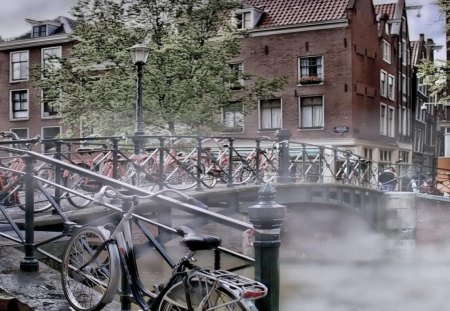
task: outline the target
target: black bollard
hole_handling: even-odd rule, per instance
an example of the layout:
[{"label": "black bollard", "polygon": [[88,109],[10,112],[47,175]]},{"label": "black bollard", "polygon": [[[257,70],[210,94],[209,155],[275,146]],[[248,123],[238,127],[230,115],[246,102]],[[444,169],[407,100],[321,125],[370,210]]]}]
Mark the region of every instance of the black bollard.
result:
[{"label": "black bollard", "polygon": [[25,194],[25,236],[24,249],[25,255],[24,259],[20,263],[20,268],[22,271],[33,272],[37,272],[39,269],[39,264],[38,260],[34,257],[34,179],[33,174],[34,176],[33,158],[28,156],[24,156],[25,166],[24,184]]},{"label": "black bollard", "polygon": [[255,239],[254,243],[255,255],[255,279],[261,282],[268,287],[269,291],[267,296],[262,299],[256,301],[256,305],[259,311],[279,311],[280,274],[279,261],[279,251],[281,243],[280,237],[281,225],[286,217],[286,207],[282,205],[277,204],[274,200],[276,192],[272,184],[269,182],[262,186],[258,192],[259,203],[248,208],[249,221],[253,224],[255,231]]}]

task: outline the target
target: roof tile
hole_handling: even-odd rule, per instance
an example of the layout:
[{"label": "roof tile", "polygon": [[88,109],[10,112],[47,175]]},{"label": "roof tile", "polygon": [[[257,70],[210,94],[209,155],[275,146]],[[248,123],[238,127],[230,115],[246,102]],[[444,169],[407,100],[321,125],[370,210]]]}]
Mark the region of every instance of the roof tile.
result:
[{"label": "roof tile", "polygon": [[259,25],[260,28],[266,28],[293,25],[323,21],[335,20],[338,19],[345,18],[345,11],[349,0],[245,0],[245,3],[251,6],[261,9],[265,13]]}]

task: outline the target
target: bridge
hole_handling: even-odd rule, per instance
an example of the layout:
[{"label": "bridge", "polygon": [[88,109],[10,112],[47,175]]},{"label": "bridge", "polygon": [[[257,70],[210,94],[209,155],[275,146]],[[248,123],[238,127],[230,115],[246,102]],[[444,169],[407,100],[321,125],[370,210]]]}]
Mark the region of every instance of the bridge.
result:
[{"label": "bridge", "polygon": [[[79,225],[100,223],[110,214],[118,211],[121,202],[100,202],[94,193],[104,184],[129,192],[144,195],[156,190],[172,188],[184,191],[187,195],[183,197],[160,195],[151,201],[141,201],[138,211],[140,219],[158,231],[158,239],[165,244],[172,239],[173,227],[181,223],[196,227],[211,223],[217,223],[230,229],[238,240],[242,240],[242,232],[253,229],[254,224],[249,222],[248,211],[261,202],[261,189],[269,189],[263,185],[274,185],[276,192],[269,190],[266,204],[282,204],[292,208],[303,205],[332,206],[358,211],[374,229],[385,232],[395,239],[403,242],[397,246],[404,250],[404,245],[411,245],[420,224],[416,219],[417,211],[425,206],[424,201],[437,200],[444,205],[448,205],[448,199],[412,192],[382,191],[381,173],[389,163],[376,163],[347,151],[282,140],[273,141],[266,138],[255,138],[252,145],[236,139],[217,137],[147,137],[149,141],[156,141],[143,159],[152,159],[153,173],[142,172],[135,155],[126,153],[126,139],[122,137],[102,137],[61,140],[37,140],[4,141],[0,147],[3,152],[2,160],[9,160],[12,165],[0,167],[3,173],[0,209],[13,234],[0,232],[1,236],[23,246],[26,254],[20,264],[22,270],[36,271],[39,265],[35,256],[37,252],[56,262],[61,262],[60,254],[48,252],[45,245],[66,240]],[[221,249],[224,254],[238,258],[242,267],[259,261],[243,253],[242,245]],[[109,168],[109,175],[102,174],[100,170],[91,170],[90,156],[96,152],[107,156],[102,168]],[[397,166],[400,175],[395,190],[402,190],[407,182],[401,178],[423,169],[403,166]],[[38,143],[54,146],[54,154],[44,154],[19,147]],[[35,241],[35,230],[56,230],[58,234],[46,240]],[[216,153],[216,158],[209,164],[205,160],[207,152]],[[184,144],[174,152],[172,148],[175,139]],[[170,159],[173,165],[171,171],[164,167]],[[167,174],[155,177],[155,173],[165,170]],[[273,226],[281,225],[274,222]]]}]

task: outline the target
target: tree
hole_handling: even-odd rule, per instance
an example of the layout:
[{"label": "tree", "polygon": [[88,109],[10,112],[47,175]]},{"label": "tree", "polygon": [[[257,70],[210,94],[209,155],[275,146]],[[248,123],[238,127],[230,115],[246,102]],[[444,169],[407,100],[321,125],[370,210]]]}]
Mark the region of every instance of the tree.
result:
[{"label": "tree", "polygon": [[[58,70],[46,70],[38,67],[33,75],[39,87],[46,89],[60,90],[62,95],[58,99],[61,103],[61,111],[64,122],[73,129],[79,128],[80,120],[88,124],[95,124],[102,134],[118,134],[125,131],[131,133],[134,125],[135,85],[135,72],[127,48],[144,41],[150,48],[150,56],[144,67],[143,92],[144,120],[148,130],[166,129],[172,132],[197,132],[204,128],[216,128],[220,120],[217,116],[232,98],[244,101],[247,112],[254,109],[257,98],[266,96],[282,87],[285,77],[268,80],[235,73],[230,68],[228,62],[239,53],[241,33],[237,33],[230,23],[230,10],[239,6],[238,2],[219,0],[80,0],[71,12],[78,22],[73,37],[77,42],[73,47],[69,58],[61,58]],[[246,89],[236,94],[228,86],[239,79],[250,79],[251,83],[246,83]]]},{"label": "tree", "polygon": [[[450,72],[450,62],[442,60],[433,61],[425,60],[418,65],[418,77],[422,79],[422,83],[427,86],[429,91],[429,95],[433,96],[437,96],[439,102],[444,103],[450,101],[450,94],[446,95],[447,93],[448,83]],[[438,5],[443,14],[443,15],[446,20],[446,25],[447,35],[449,32],[449,26],[448,22],[450,14],[450,1],[446,0],[437,0],[436,5]]]}]

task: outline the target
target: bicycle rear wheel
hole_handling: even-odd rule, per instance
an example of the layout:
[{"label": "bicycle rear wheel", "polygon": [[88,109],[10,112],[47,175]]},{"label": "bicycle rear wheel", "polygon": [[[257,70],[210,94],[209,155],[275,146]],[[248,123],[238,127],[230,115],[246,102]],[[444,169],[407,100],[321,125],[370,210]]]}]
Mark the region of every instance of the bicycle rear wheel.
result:
[{"label": "bicycle rear wheel", "polygon": [[[118,285],[120,270],[119,256],[116,245],[110,244],[102,244],[106,239],[106,234],[100,229],[96,227],[85,227],[72,236],[68,242],[62,257],[61,270],[61,278],[64,294],[70,305],[77,311],[95,311],[100,310],[107,304],[112,301],[116,292]],[[97,251],[99,252],[97,257],[90,264],[89,262]]]},{"label": "bicycle rear wheel", "polygon": [[[258,311],[251,301],[240,301],[231,290],[223,287],[216,287],[212,282],[197,281],[188,284],[192,287],[188,290],[192,305],[194,310],[205,310],[224,311],[228,310],[241,311]],[[172,287],[165,295],[159,307],[159,311],[187,311],[188,309],[186,299],[185,289],[182,282],[179,282]]]},{"label": "bicycle rear wheel", "polygon": [[196,185],[197,181],[196,177],[198,169],[197,166],[192,163],[182,163],[178,166],[174,166],[168,169],[166,173],[166,178],[164,183],[167,188],[179,190],[185,190],[193,188]]},{"label": "bicycle rear wheel", "polygon": [[[68,188],[78,192],[82,194],[93,198],[96,191],[100,190],[101,186],[93,181],[76,173],[70,173],[64,180],[65,186]],[[85,198],[73,193],[68,193],[67,198],[68,202],[73,206],[77,208],[83,208],[88,206],[92,201],[92,200]]]}]

